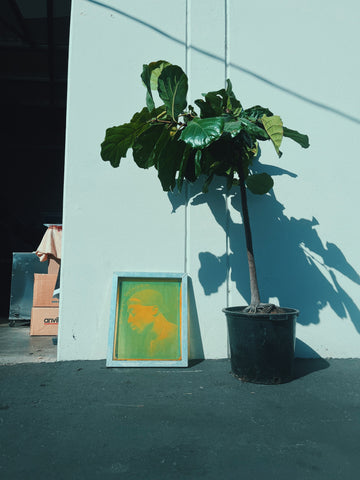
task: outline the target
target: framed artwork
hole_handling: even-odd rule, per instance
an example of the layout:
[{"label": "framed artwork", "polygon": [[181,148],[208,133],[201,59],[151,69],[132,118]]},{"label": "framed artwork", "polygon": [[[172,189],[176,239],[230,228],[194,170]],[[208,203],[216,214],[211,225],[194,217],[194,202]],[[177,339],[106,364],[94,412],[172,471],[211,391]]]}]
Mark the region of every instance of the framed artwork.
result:
[{"label": "framed artwork", "polygon": [[170,273],[149,273],[115,272],[113,277],[108,352],[106,366],[111,367],[144,367],[149,366],[168,367],[173,366],[183,367],[188,365],[187,297],[188,298],[187,278],[186,274]]}]

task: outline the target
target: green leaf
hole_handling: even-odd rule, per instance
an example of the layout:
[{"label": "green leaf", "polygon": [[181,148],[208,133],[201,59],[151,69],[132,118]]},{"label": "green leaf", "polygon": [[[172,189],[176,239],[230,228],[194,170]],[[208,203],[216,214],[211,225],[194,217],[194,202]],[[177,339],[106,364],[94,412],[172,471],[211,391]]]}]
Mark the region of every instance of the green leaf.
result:
[{"label": "green leaf", "polygon": [[300,133],[294,130],[289,129],[285,127],[283,127],[283,133],[284,137],[286,137],[290,138],[299,144],[304,148],[308,148],[310,144],[309,143],[309,139],[307,135],[303,134]]},{"label": "green leaf", "polygon": [[163,112],[165,112],[165,107],[164,105],[157,108],[151,112],[145,107],[139,112],[136,112],[133,116],[131,120],[131,123],[141,124],[142,123],[143,124],[154,118],[158,116]]},{"label": "green leaf", "polygon": [[207,148],[203,150],[202,163],[202,169],[204,174],[208,175],[212,174],[224,176],[229,169],[238,167],[237,147],[235,147],[233,141],[229,141],[226,137],[222,136],[218,141],[214,142]]},{"label": "green leaf", "polygon": [[189,154],[188,159],[186,163],[186,167],[184,173],[184,178],[191,183],[193,183],[197,178],[195,174],[195,150],[191,148]]},{"label": "green leaf", "polygon": [[217,113],[214,109],[209,102],[205,101],[202,99],[197,99],[196,101],[195,99],[195,104],[200,108],[200,112],[201,118],[209,118],[217,116]]},{"label": "green leaf", "polygon": [[224,132],[229,133],[232,138],[234,138],[244,127],[244,123],[238,120],[239,121],[235,121],[225,122],[224,127]]},{"label": "green leaf", "polygon": [[283,136],[283,125],[282,121],[280,117],[275,115],[270,117],[264,116],[261,118],[261,122],[262,122],[266,131],[270,137],[274,145],[276,151],[280,158],[281,155],[280,150],[279,151]]},{"label": "green leaf", "polygon": [[264,115],[268,117],[269,117],[273,116],[272,112],[268,109],[258,105],[251,107],[243,111],[241,116],[245,116],[249,118],[252,118],[256,120],[261,119]]},{"label": "green leaf", "polygon": [[232,113],[235,117],[239,117],[243,109],[241,108],[243,107],[237,107],[239,108],[235,108]]},{"label": "green leaf", "polygon": [[[223,97],[219,96],[219,92],[210,92],[205,95],[205,99],[206,103],[208,103],[215,113],[215,116],[219,116],[223,113],[225,113],[225,108]],[[225,89],[221,91],[225,93]]]},{"label": "green leaf", "polygon": [[105,138],[101,145],[101,156],[104,161],[109,161],[113,167],[118,167],[120,163],[121,158],[125,157],[128,149],[131,148],[135,139],[135,133],[134,128],[132,124],[124,124],[124,125],[108,128],[106,132]]},{"label": "green leaf", "polygon": [[158,79],[163,69],[172,64],[168,62],[163,60],[160,60],[156,62],[151,62],[149,65],[151,75],[150,76],[150,86],[152,90],[157,90],[158,86]]},{"label": "green leaf", "polygon": [[203,119],[198,118],[194,118],[187,126],[182,132],[180,137],[183,141],[191,146],[196,149],[202,149],[206,147],[216,140],[221,137],[223,130],[224,126],[224,122],[223,118],[219,117],[215,117],[211,118],[207,118]]},{"label": "green leaf", "polygon": [[232,86],[231,81],[227,79],[227,89],[221,89],[217,91],[213,91],[203,94],[205,101],[201,99],[196,100],[195,102],[199,107],[201,111],[201,118],[207,118],[221,115],[228,112],[232,112],[234,114],[239,115],[242,109],[241,104],[236,98],[232,90]]},{"label": "green leaf", "polygon": [[230,79],[226,79],[227,85],[226,91],[227,97],[227,109],[235,113],[235,111],[240,112],[242,107],[240,102],[236,97],[234,93],[233,94],[232,85]]},{"label": "green leaf", "polygon": [[154,165],[158,171],[158,175],[164,191],[168,191],[173,189],[175,185],[175,178],[177,170],[179,169],[186,145],[182,142],[178,141],[179,134],[172,136],[168,128],[164,125],[153,125],[152,128],[143,133],[136,141],[133,147],[133,154],[135,162],[139,167],[147,169]]},{"label": "green leaf", "polygon": [[202,152],[201,150],[197,150],[195,156],[195,174],[197,178],[201,173],[202,169],[201,166],[201,162]]},{"label": "green leaf", "polygon": [[223,153],[220,160],[220,162],[214,155],[211,148],[219,142],[216,142],[213,144],[208,148],[203,149],[202,152],[202,173],[208,175],[211,173],[216,173],[215,170],[216,170],[216,166],[221,164],[221,160],[223,160]]},{"label": "green leaf", "polygon": [[155,106],[152,95],[150,84],[150,77],[151,73],[150,70],[149,65],[143,65],[143,70],[141,75],[141,79],[142,79],[147,89],[146,98],[146,104],[149,111],[152,111],[155,107]]},{"label": "green leaf", "polygon": [[209,189],[209,187],[214,177],[214,174],[210,174],[212,175],[209,175],[203,185],[202,190],[203,193],[207,193]]},{"label": "green leaf", "polygon": [[159,61],[150,63],[149,65],[143,65],[143,70],[141,75],[141,79],[142,79],[147,89],[146,100],[146,104],[149,111],[152,111],[155,107],[151,89],[152,91],[157,89],[158,78],[163,69],[170,64],[165,61],[161,60]]},{"label": "green leaf", "polygon": [[230,79],[226,79],[227,84],[226,89],[222,89],[215,91],[208,92],[207,94],[203,94],[207,103],[209,104],[214,111],[216,116],[220,115],[227,112],[239,115],[242,109],[241,103],[236,97],[232,89],[232,85]]},{"label": "green leaf", "polygon": [[176,121],[179,114],[181,114],[187,105],[186,98],[188,87],[188,80],[186,75],[180,67],[171,65],[163,69],[158,79],[158,90],[160,98],[162,99],[166,107],[168,114]]},{"label": "green leaf", "polygon": [[256,194],[261,195],[265,194],[270,191],[274,184],[273,180],[270,175],[264,172],[259,174],[249,175],[246,180],[246,184],[252,193]]},{"label": "green leaf", "polygon": [[178,141],[179,134],[172,137],[167,129],[166,129],[167,137],[163,143],[163,148],[158,152],[157,161],[158,177],[164,191],[169,191],[173,190],[176,184],[176,179],[175,181],[176,174],[180,167],[186,146],[185,142]]},{"label": "green leaf", "polygon": [[165,129],[164,125],[155,124],[138,136],[133,146],[133,155],[135,163],[141,168],[146,169],[156,164],[156,146],[160,139]]},{"label": "green leaf", "polygon": [[239,118],[238,120],[226,122],[224,126],[224,131],[230,134],[233,139],[241,130],[245,130],[248,133],[255,136],[257,139],[264,140],[268,140],[269,136],[265,130],[249,120],[245,118]]},{"label": "green leaf", "polygon": [[183,153],[179,168],[178,178],[177,179],[177,186],[180,192],[181,192],[184,178],[185,178],[185,172],[186,172],[190,154],[192,151],[191,146],[187,144],[185,144],[184,152]]},{"label": "green leaf", "polygon": [[151,116],[145,107],[142,111],[135,114],[130,122],[122,125],[109,128],[106,131],[105,138],[101,145],[101,156],[104,161],[109,161],[113,167],[118,167],[120,163],[121,158],[126,158],[127,150],[132,147],[137,137],[151,126],[147,122]]}]

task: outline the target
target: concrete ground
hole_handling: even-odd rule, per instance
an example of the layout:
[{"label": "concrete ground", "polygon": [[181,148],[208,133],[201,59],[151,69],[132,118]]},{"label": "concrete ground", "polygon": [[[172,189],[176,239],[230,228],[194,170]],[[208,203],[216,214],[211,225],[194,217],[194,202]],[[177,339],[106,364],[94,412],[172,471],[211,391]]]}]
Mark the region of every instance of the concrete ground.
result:
[{"label": "concrete ground", "polygon": [[30,329],[29,322],[23,321],[16,321],[14,326],[10,328],[8,319],[0,318],[0,365],[8,364],[25,363],[54,362],[57,357],[57,348],[53,343],[53,337],[49,336],[30,336]]},{"label": "concrete ground", "polygon": [[295,379],[286,385],[268,386],[243,383],[231,376],[229,360],[210,360],[192,363],[189,368],[106,368],[105,361],[37,362],[0,365],[0,479],[5,480],[30,479],[80,479],[162,480],[193,479],[318,480],[348,480],[358,478],[360,466],[359,446],[360,436],[360,360],[318,360],[297,360]]}]

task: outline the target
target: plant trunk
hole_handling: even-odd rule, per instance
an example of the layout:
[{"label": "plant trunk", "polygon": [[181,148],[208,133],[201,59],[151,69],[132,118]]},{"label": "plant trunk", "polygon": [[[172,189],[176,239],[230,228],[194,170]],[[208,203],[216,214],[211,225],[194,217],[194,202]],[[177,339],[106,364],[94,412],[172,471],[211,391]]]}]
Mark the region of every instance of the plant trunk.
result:
[{"label": "plant trunk", "polygon": [[260,303],[260,297],[256,269],[254,256],[253,249],[252,236],[251,232],[248,208],[247,200],[247,196],[245,184],[244,173],[242,163],[240,157],[240,166],[239,173],[240,185],[241,201],[242,217],[244,226],[246,242],[247,253],[249,273],[250,283],[251,301],[250,306],[258,306]]}]

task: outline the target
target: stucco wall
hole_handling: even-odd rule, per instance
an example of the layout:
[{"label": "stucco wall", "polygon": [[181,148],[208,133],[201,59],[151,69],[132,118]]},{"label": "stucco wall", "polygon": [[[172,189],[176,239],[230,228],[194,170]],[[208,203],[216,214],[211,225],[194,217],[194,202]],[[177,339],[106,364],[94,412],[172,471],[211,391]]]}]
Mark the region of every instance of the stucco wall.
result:
[{"label": "stucco wall", "polygon": [[107,127],[124,123],[144,105],[145,92],[140,79],[142,64],[164,58],[185,68],[190,80],[189,103],[206,91],[221,88],[228,75],[244,107],[260,104],[281,115],[285,125],[309,134],[311,147],[307,151],[285,139],[279,161],[269,145],[263,145],[261,163],[274,165],[275,185],[273,192],[265,197],[249,196],[259,281],[264,301],[277,298],[281,305],[300,308],[297,354],[301,356],[360,357],[360,259],[357,215],[358,203],[360,104],[358,89],[360,74],[357,48],[359,41],[357,22],[360,6],[355,0],[334,1],[256,0],[252,2],[215,0],[157,0],[111,1],[73,0],[71,22],[64,199],[64,232],[61,282],[62,286],[58,354],[60,360],[105,358],[109,323],[111,279],[113,271],[187,272],[192,279],[193,293],[190,300],[191,357],[221,358],[227,356],[227,336],[225,320],[221,311],[224,306],[248,303],[249,298],[246,263],[237,191],[228,196],[215,184],[208,196],[201,195],[200,185],[192,185],[181,195],[163,193],[155,173],[138,169],[129,154],[117,170],[100,160],[100,145]]}]

